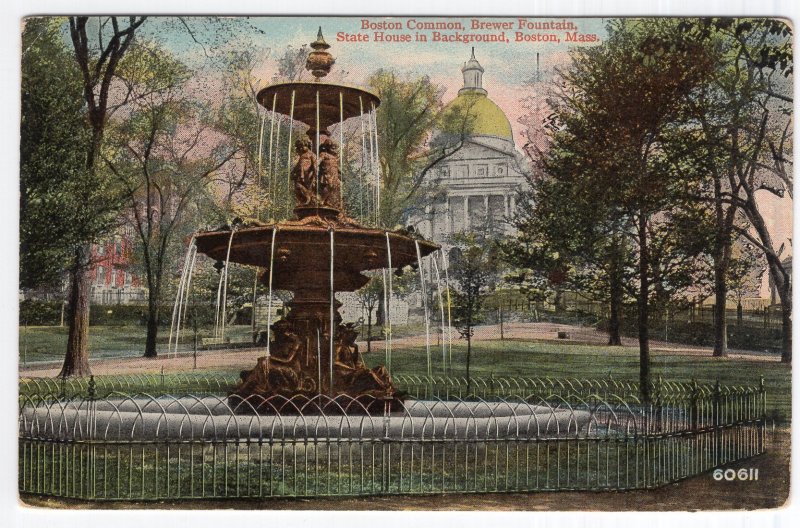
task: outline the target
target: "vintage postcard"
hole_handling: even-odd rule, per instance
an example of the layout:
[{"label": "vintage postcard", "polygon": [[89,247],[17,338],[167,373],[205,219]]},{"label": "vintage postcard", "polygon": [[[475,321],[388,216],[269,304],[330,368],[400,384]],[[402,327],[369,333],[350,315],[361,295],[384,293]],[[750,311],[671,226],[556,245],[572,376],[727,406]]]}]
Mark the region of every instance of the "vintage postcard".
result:
[{"label": "vintage postcard", "polygon": [[64,16],[28,16],[21,21],[21,103],[19,187],[18,495],[25,508],[153,509],[678,511],[778,509],[789,500],[791,428],[793,141],[793,28],[787,19],[742,17],[579,18],[432,16]]}]

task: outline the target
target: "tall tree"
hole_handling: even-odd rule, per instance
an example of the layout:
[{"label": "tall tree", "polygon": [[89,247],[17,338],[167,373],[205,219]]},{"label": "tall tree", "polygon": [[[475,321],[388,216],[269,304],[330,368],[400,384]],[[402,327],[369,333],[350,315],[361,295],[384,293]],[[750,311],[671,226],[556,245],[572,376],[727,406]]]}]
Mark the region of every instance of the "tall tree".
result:
[{"label": "tall tree", "polygon": [[743,321],[743,299],[747,297],[759,297],[761,285],[766,268],[763,262],[763,253],[748,241],[744,240],[740,237],[732,248],[731,262],[728,268],[728,275],[726,279],[729,292],[729,297],[736,301],[737,317],[737,325],[741,325]]},{"label": "tall tree", "polygon": [[636,258],[636,279],[637,319],[640,359],[640,383],[643,400],[649,400],[651,388],[649,335],[651,297],[659,270],[654,257],[654,232],[668,231],[686,202],[682,173],[674,169],[667,145],[687,121],[687,100],[709,73],[709,60],[703,47],[684,37],[673,22],[654,19],[632,21],[614,21],[609,26],[609,37],[601,46],[572,51],[572,63],[560,76],[561,88],[553,101],[562,129],[558,132],[578,155],[569,161],[580,165],[596,192],[595,197],[606,201],[602,208],[625,222]]},{"label": "tall tree", "polygon": [[89,373],[88,352],[90,244],[109,231],[121,203],[109,189],[107,175],[97,166],[109,114],[126,102],[127,96],[123,94],[112,94],[112,84],[120,61],[133,41],[136,32],[147,17],[110,17],[96,18],[90,30],[90,16],[69,16],[69,31],[74,50],[74,57],[80,73],[89,136],[83,158],[83,168],[86,172],[88,183],[74,194],[75,201],[80,205],[81,215],[74,219],[73,228],[76,234],[72,263],[69,269],[69,329],[66,354],[60,376],[81,376]]},{"label": "tall tree", "polygon": [[355,296],[358,303],[366,313],[367,321],[367,333],[365,337],[367,344],[367,353],[371,352],[372,331],[374,322],[373,313],[379,305],[384,295],[384,286],[378,275],[374,275],[366,285],[355,291]]},{"label": "tall tree", "polygon": [[517,201],[519,207],[511,219],[517,233],[500,244],[505,259],[522,270],[529,280],[548,285],[553,290],[572,289],[608,306],[609,320],[609,345],[621,345],[621,332],[623,302],[629,293],[624,286],[632,276],[631,271],[634,263],[626,251],[625,218],[614,209],[609,199],[602,194],[609,190],[596,187],[592,182],[593,173],[589,173],[582,167],[580,152],[566,134],[554,135],[549,149],[537,161],[539,169]]},{"label": "tall tree", "polygon": [[380,214],[379,224],[391,228],[403,221],[414,212],[422,213],[429,200],[436,196],[430,189],[421,192],[429,179],[428,174],[435,165],[461,149],[474,121],[469,105],[452,109],[445,108],[442,103],[443,88],[433,83],[428,76],[405,79],[388,70],[378,70],[368,79],[368,84],[381,100],[376,119],[379,145],[378,150],[382,184],[379,208]]},{"label": "tall tree", "polygon": [[454,287],[452,302],[452,323],[467,342],[467,349],[465,371],[468,392],[470,385],[470,374],[473,330],[482,320],[482,307],[487,296],[496,285],[498,266],[496,247],[492,242],[480,233],[455,234],[451,241],[455,250],[450,265],[450,275],[454,282]]},{"label": "tall tree", "polygon": [[[723,305],[726,295],[725,274],[730,258],[731,244],[737,235],[745,238],[762,251],[781,301],[783,338],[782,361],[791,363],[792,351],[791,312],[792,308],[790,271],[780,256],[762,209],[762,193],[768,193],[780,198],[792,195],[792,105],[791,80],[793,73],[792,30],[783,20],[773,19],[703,18],[685,20],[680,27],[688,37],[703,44],[711,43],[721,50],[706,88],[709,101],[700,117],[705,137],[714,146],[704,161],[712,173],[715,184],[714,202],[718,218],[723,213],[725,222],[718,227],[721,262],[716,271],[717,293],[717,306]],[[716,333],[724,339],[724,315],[717,309]],[[715,353],[724,353],[724,341],[715,344]]]},{"label": "tall tree", "polygon": [[129,106],[127,115],[110,129],[108,154],[102,158],[124,187],[127,201],[127,213],[137,235],[148,289],[147,333],[144,357],[155,357],[160,311],[163,302],[165,271],[175,255],[175,241],[194,229],[186,224],[187,217],[198,199],[209,191],[210,177],[233,157],[239,148],[215,140],[202,107],[187,97],[184,85],[191,75],[188,69],[165,50],[151,43],[139,42],[133,46],[121,65],[119,73],[130,92],[138,95]]}]

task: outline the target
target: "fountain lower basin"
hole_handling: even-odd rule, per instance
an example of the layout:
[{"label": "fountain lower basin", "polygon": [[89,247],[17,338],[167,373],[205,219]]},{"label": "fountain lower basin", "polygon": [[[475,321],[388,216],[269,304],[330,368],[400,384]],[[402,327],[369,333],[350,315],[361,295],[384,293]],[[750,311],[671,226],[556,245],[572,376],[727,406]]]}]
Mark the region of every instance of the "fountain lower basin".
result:
[{"label": "fountain lower basin", "polygon": [[209,441],[234,439],[260,441],[275,439],[378,439],[397,440],[448,439],[485,440],[503,438],[525,439],[552,438],[576,435],[585,430],[591,418],[590,411],[517,402],[431,401],[405,400],[401,410],[380,415],[356,414],[328,414],[295,412],[291,414],[241,414],[220,397],[131,397],[96,401],[67,402],[24,408],[20,417],[20,431],[37,437],[66,440],[102,439],[106,440],[173,441]]}]

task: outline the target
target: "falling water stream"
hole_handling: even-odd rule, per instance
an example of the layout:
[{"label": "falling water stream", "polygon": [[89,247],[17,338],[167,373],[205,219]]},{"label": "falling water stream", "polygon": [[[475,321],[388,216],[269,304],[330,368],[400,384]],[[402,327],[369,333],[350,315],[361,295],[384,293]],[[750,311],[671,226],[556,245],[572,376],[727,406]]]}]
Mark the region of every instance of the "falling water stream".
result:
[{"label": "falling water stream", "polygon": [[339,199],[341,204],[344,204],[344,163],[345,153],[344,134],[343,136],[344,129],[343,125],[344,119],[343,94],[340,90],[339,95],[340,116],[339,129],[339,143],[340,147],[339,164],[339,169],[340,181],[339,190],[340,194]]},{"label": "falling water stream", "polygon": [[442,266],[445,276],[445,283],[447,302],[447,327],[448,349],[448,365],[452,366],[452,330],[451,307],[451,298],[449,284],[449,275],[448,271],[449,267],[449,263],[446,254],[442,251],[440,251],[442,259]]},{"label": "falling water stream", "polygon": [[422,263],[421,253],[418,240],[415,240],[419,274],[420,280],[424,311],[426,334],[427,371],[429,377],[432,376],[432,363],[430,345],[430,327],[427,294]]},{"label": "falling water stream", "polygon": [[236,227],[232,226],[227,248],[226,257],[222,275],[221,274],[220,280],[222,295],[222,301],[218,311],[220,315],[216,319],[219,324],[219,332],[214,332],[220,339],[224,341],[225,333],[227,310],[227,294],[228,276],[230,260],[230,256],[233,239],[236,232]]},{"label": "falling water stream", "polygon": [[[259,190],[261,187],[261,181],[263,173],[263,143],[265,127],[268,111],[265,110],[262,117],[260,127],[258,149],[257,172],[256,185]],[[255,333],[256,328],[256,312],[255,308],[257,300],[258,279],[259,271],[257,267],[254,270],[254,277],[252,291],[251,331]],[[256,202],[255,214],[256,220],[260,220],[260,208],[257,200]],[[270,187],[270,181],[268,178],[268,188]]]},{"label": "falling water stream", "polygon": [[[386,341],[386,368],[391,374],[392,352],[392,337],[391,314],[391,308],[389,304],[391,301],[393,293],[392,282],[392,261],[389,231],[385,232],[388,270],[385,271],[384,280],[385,287],[384,290],[385,299],[384,299],[387,334]],[[386,292],[388,284],[388,297]]]},{"label": "falling water stream", "polygon": [[329,231],[330,235],[330,316],[329,356],[330,376],[330,392],[333,396],[334,378],[334,352],[335,330],[334,324],[335,310],[334,270],[334,231],[331,227]]},{"label": "falling water stream", "polygon": [[440,310],[441,343],[442,347],[442,372],[446,375],[447,371],[446,352],[445,327],[444,308],[441,283],[441,279],[435,255],[431,259],[435,273],[437,290],[438,299]]},{"label": "falling water stream", "polygon": [[[374,180],[375,198],[375,221],[376,225],[380,225],[380,214],[381,198],[380,189],[381,173],[378,146],[377,123],[374,103],[372,103],[369,115],[371,126],[371,142],[374,146],[372,147]],[[374,138],[374,144],[372,142]]]},{"label": "falling water stream", "polygon": [[288,124],[287,163],[287,207],[286,216],[290,217],[292,198],[291,171],[292,153],[292,139],[295,103],[295,92],[293,89],[290,104],[290,116]]},{"label": "falling water stream", "polygon": [[[266,356],[271,356],[271,335],[272,313],[273,280],[274,258],[275,241],[276,241],[277,232],[279,228],[275,226],[272,231],[272,237],[270,251],[269,273],[268,278],[268,289],[267,328],[267,347]],[[253,310],[255,310],[255,303],[253,306]]]},{"label": "falling water stream", "polygon": [[268,191],[270,210],[270,216],[274,215],[274,185],[273,156],[273,137],[275,125],[275,110],[277,99],[277,92],[273,96],[273,100],[270,121],[270,133],[268,157],[269,166],[268,185]]},{"label": "falling water stream", "polygon": [[[320,139],[320,116],[319,89],[316,92],[316,111],[315,130],[316,140],[315,144],[316,152],[316,165],[315,169],[318,176],[319,176],[319,161]],[[320,193],[319,190],[319,177],[315,178],[316,184],[316,194],[319,198]]]},{"label": "falling water stream", "polygon": [[193,246],[191,261],[188,270],[187,278],[185,282],[182,304],[182,312],[180,306],[178,315],[176,336],[175,343],[175,356],[177,356],[178,345],[180,340],[182,326],[185,326],[186,319],[188,311],[188,302],[191,283],[196,262],[197,252],[197,247]]},{"label": "falling water stream", "polygon": [[[175,329],[179,325],[181,308],[183,303],[184,291],[186,288],[186,282],[189,275],[188,270],[191,264],[193,252],[197,252],[194,242],[194,237],[192,237],[188,246],[184,261],[176,295],[176,298],[172,313],[170,332],[168,343],[168,356],[173,348],[173,336],[176,336]],[[177,340],[176,338],[174,350],[177,354]]]},{"label": "falling water stream", "polygon": [[364,170],[363,161],[367,153],[365,129],[364,123],[363,102],[361,96],[359,96],[360,114],[360,118],[359,118],[361,130],[362,154],[362,164],[361,169],[359,172],[359,198],[360,216],[362,223],[364,220],[364,210],[363,206],[364,198]]},{"label": "falling water stream", "polygon": [[168,354],[171,352],[174,332],[178,315],[179,307],[181,303],[182,295],[187,268],[189,261],[189,257],[191,250],[191,243],[187,249],[187,250],[176,294],[176,297],[172,312],[171,323],[168,345]]}]

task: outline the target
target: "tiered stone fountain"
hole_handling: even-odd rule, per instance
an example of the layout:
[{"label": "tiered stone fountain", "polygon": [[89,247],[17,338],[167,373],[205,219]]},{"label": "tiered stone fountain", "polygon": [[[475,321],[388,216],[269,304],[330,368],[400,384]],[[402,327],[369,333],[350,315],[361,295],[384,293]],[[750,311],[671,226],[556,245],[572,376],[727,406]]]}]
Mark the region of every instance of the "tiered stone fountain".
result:
[{"label": "tiered stone fountain", "polygon": [[358,88],[321,82],[335,62],[320,31],[308,57],[306,68],[315,76],[315,81],[272,84],[257,94],[258,102],[270,110],[307,125],[306,136],[296,140],[294,164],[291,173],[295,200],[294,219],[276,223],[253,222],[236,227],[235,233],[225,230],[197,233],[195,239],[198,251],[214,259],[262,268],[261,280],[271,288],[294,292],[287,316],[271,325],[269,354],[260,358],[252,370],[242,372],[241,381],[229,398],[231,403],[242,408],[259,408],[259,401],[275,396],[294,397],[300,395],[313,398],[321,394],[330,398],[358,399],[385,407],[397,402],[398,395],[385,367],[367,368],[356,345],[357,333],[351,324],[343,325],[333,293],[355,291],[370,280],[361,272],[389,267],[402,268],[439,249],[434,243],[413,238],[404,232],[391,232],[362,226],[346,214],[342,203],[339,146],[330,135],[329,126],[363,114],[363,108],[375,108],[381,103],[376,95]]}]

